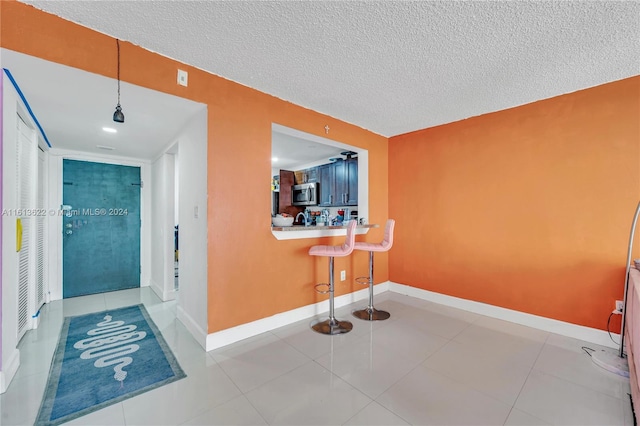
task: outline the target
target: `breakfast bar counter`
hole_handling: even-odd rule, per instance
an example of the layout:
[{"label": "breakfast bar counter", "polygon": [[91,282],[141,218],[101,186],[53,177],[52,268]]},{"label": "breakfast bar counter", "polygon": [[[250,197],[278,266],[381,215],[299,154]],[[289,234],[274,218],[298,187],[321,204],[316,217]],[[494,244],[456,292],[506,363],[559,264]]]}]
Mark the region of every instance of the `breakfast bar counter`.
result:
[{"label": "breakfast bar counter", "polygon": [[[297,231],[322,230],[341,229],[346,230],[348,226],[342,225],[318,226],[313,225],[309,226],[299,225],[295,225],[291,226],[282,227],[272,226],[272,231]],[[365,229],[376,228],[380,226],[377,224],[366,224],[364,225],[357,225],[355,229]]]},{"label": "breakfast bar counter", "polygon": [[[310,225],[312,226],[296,225],[283,227],[271,226],[272,234],[279,240],[309,238],[314,238],[328,236],[335,236],[346,235],[347,226],[343,225],[320,226]],[[365,224],[356,226],[356,235],[365,234],[372,228],[378,228],[380,224]]]}]

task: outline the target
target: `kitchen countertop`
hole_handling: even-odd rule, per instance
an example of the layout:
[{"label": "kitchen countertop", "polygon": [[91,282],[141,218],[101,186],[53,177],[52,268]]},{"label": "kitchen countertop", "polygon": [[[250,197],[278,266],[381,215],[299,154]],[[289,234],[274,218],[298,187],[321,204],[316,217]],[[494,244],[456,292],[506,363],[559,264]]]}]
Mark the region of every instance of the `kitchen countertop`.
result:
[{"label": "kitchen countertop", "polygon": [[[295,226],[281,227],[272,226],[271,230],[274,237],[279,240],[302,239],[335,236],[345,236],[347,227],[343,225],[337,226],[313,226],[293,225]],[[366,234],[372,228],[377,228],[381,225],[375,224],[366,224],[364,225],[357,225],[355,231],[356,235]]]},{"label": "kitchen countertop", "polygon": [[[312,225],[310,226],[296,225],[291,226],[283,227],[272,226],[272,231],[299,231],[322,230],[336,230],[345,229],[348,227],[344,225],[318,226]],[[366,224],[364,225],[357,225],[355,229],[364,229],[377,228],[380,226],[377,224]]]}]

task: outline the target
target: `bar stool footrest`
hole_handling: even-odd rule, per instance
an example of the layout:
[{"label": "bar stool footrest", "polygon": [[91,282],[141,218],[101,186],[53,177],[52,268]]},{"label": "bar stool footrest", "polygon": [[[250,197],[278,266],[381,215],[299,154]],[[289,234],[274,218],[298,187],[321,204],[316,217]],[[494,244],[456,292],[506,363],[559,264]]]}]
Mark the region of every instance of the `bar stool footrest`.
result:
[{"label": "bar stool footrest", "polygon": [[[326,294],[330,293],[330,284],[328,283],[319,283],[314,286],[316,292],[322,294]],[[326,288],[326,290],[322,290],[325,288]]]},{"label": "bar stool footrest", "polygon": [[356,283],[363,285],[369,285],[371,281],[369,278],[370,277],[362,276],[364,277],[359,277],[355,278]]}]

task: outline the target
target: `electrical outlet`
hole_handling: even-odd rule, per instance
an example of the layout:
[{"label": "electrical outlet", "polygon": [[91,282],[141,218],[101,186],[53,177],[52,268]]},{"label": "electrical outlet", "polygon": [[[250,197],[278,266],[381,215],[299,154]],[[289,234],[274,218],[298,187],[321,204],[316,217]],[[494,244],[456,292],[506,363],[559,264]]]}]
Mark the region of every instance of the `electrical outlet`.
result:
[{"label": "electrical outlet", "polygon": [[623,303],[625,303],[621,300],[616,300],[615,305],[616,312],[617,311],[622,312],[623,308]]},{"label": "electrical outlet", "polygon": [[344,270],[343,269],[340,273],[340,277],[341,281],[345,281],[346,279],[346,271]]}]

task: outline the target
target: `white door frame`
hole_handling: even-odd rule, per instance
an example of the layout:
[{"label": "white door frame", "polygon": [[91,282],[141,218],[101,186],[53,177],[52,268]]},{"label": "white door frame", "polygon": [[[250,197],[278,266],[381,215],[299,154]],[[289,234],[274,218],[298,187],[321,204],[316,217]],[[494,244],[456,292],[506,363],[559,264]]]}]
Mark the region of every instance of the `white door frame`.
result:
[{"label": "white door frame", "polygon": [[[149,286],[150,268],[150,230],[148,225],[150,221],[150,190],[152,183],[150,177],[150,163],[144,160],[112,156],[104,156],[93,154],[52,148],[50,151],[48,167],[49,194],[48,201],[49,208],[59,210],[61,209],[63,197],[63,160],[67,159],[139,167],[142,181],[140,201],[141,222],[140,233],[140,260],[141,264],[140,287]],[[49,218],[48,228],[49,270],[48,282],[49,288],[47,301],[62,299],[62,279],[63,267],[62,236],[63,230],[62,221],[58,215]]]}]

